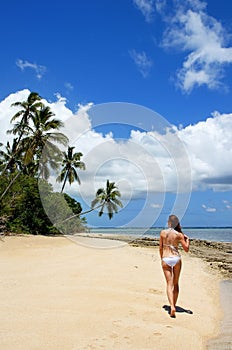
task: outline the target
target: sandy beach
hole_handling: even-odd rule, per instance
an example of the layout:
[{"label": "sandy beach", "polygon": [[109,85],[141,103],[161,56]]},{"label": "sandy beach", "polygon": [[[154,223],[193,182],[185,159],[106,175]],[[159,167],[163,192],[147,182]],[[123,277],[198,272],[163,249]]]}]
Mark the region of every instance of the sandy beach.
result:
[{"label": "sandy beach", "polygon": [[0,348],[6,350],[45,350],[70,350],[111,349],[115,350],[186,349],[206,349],[207,339],[217,336],[223,315],[220,304],[219,286],[220,276],[208,267],[202,259],[183,253],[183,266],[180,281],[180,292],[176,317],[171,319],[165,307],[167,303],[164,278],[161,268],[158,247],[133,247],[125,243],[115,248],[106,245],[102,248],[89,246],[92,238],[84,237],[78,242],[62,237],[28,236],[12,236],[0,241],[0,264],[1,268],[0,283],[1,326]]}]

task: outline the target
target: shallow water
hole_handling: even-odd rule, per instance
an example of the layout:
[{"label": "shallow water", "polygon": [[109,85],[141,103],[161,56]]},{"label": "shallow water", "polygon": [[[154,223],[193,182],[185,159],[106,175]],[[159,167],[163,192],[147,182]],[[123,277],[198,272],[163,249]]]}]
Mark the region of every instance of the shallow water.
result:
[{"label": "shallow water", "polygon": [[[204,227],[206,228],[183,228],[183,231],[192,239],[198,239],[211,241],[224,242],[232,242],[232,228],[210,228]],[[95,233],[123,235],[134,236],[135,238],[146,237],[159,238],[161,228],[129,228],[127,227],[107,228],[91,228],[90,231],[91,233]]]},{"label": "shallow water", "polygon": [[222,281],[220,285],[220,293],[221,305],[224,313],[224,317],[222,321],[221,322],[221,328],[220,333],[218,337],[210,340],[207,345],[207,350],[232,350],[232,305],[231,301],[232,293],[232,281],[230,280],[225,280],[227,281]]}]

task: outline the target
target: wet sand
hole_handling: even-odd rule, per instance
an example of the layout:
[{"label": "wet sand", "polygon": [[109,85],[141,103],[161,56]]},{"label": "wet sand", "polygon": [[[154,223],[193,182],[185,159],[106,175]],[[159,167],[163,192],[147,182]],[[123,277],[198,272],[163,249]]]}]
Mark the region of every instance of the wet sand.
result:
[{"label": "wet sand", "polygon": [[105,240],[93,239],[89,237],[68,237],[20,236],[6,237],[0,243],[0,264],[1,268],[0,283],[1,327],[0,348],[6,350],[44,349],[55,350],[75,350],[93,349],[132,350],[168,349],[171,343],[175,344],[175,349],[189,349],[206,349],[208,339],[218,335],[223,314],[220,304],[219,274],[202,260],[194,256],[183,253],[183,266],[180,281],[180,290],[176,318],[172,320],[168,313],[164,279],[160,264],[157,246],[149,247],[133,246],[118,240],[113,243],[111,239]]}]

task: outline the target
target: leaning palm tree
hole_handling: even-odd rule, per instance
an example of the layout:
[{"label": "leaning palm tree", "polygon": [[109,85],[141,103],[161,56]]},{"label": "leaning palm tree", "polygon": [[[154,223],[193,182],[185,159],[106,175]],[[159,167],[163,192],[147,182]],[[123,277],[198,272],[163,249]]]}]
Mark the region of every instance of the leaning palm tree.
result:
[{"label": "leaning palm tree", "polygon": [[108,215],[110,220],[113,216],[114,212],[117,213],[118,211],[118,206],[122,208],[123,206],[122,202],[117,198],[122,196],[121,195],[121,194],[114,182],[109,182],[109,180],[107,180],[106,184],[106,188],[101,188],[97,190],[95,199],[91,202],[91,209],[72,216],[64,220],[63,222],[65,222],[75,217],[81,216],[93,211],[99,208],[101,208],[99,212],[99,216],[103,216],[102,215],[104,211],[105,207],[107,207]]},{"label": "leaning palm tree", "polygon": [[76,153],[72,153],[75,148],[76,147],[72,147],[68,146],[68,150],[67,153],[63,151],[63,156],[64,158],[62,162],[63,169],[62,169],[60,174],[57,178],[58,183],[59,182],[63,182],[63,183],[61,191],[62,194],[68,179],[70,185],[75,181],[76,181],[80,184],[81,182],[76,170],[77,168],[80,169],[85,170],[85,163],[79,160],[84,155],[80,152]]},{"label": "leaning palm tree", "polygon": [[109,218],[110,220],[113,216],[113,212],[117,213],[118,211],[118,206],[123,207],[123,206],[120,200],[117,198],[121,196],[121,195],[117,188],[115,184],[115,182],[109,182],[109,180],[107,180],[106,187],[105,189],[103,188],[98,189],[97,193],[96,191],[96,198],[92,201],[91,206],[91,208],[96,209],[95,207],[98,202],[100,206],[99,217],[103,214],[105,206],[107,209]]},{"label": "leaning palm tree", "polygon": [[[8,141],[5,147],[6,151],[1,150],[0,153],[0,170],[2,175],[5,175],[6,171],[10,174],[10,181],[7,186],[1,194],[0,196],[0,200],[2,199],[11,187],[12,185],[19,176],[23,168],[22,155],[23,149],[22,151],[21,145],[18,144],[17,139],[14,139],[13,142],[12,147]],[[16,148],[18,148],[17,152]]]}]

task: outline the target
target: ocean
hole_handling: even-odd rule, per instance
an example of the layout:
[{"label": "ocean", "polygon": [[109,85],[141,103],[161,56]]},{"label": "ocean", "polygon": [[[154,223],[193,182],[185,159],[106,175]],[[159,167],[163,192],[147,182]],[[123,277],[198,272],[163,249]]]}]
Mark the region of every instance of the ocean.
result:
[{"label": "ocean", "polygon": [[[190,237],[190,239],[198,239],[211,241],[222,242],[232,242],[232,227],[211,227],[213,228],[208,227],[200,228],[183,227],[182,229],[184,233]],[[134,238],[145,237],[150,237],[159,238],[159,235],[162,228],[137,228],[139,227],[131,228],[120,227],[114,228],[99,227],[97,228],[91,228],[90,233],[112,234],[126,236],[133,236]]]}]

